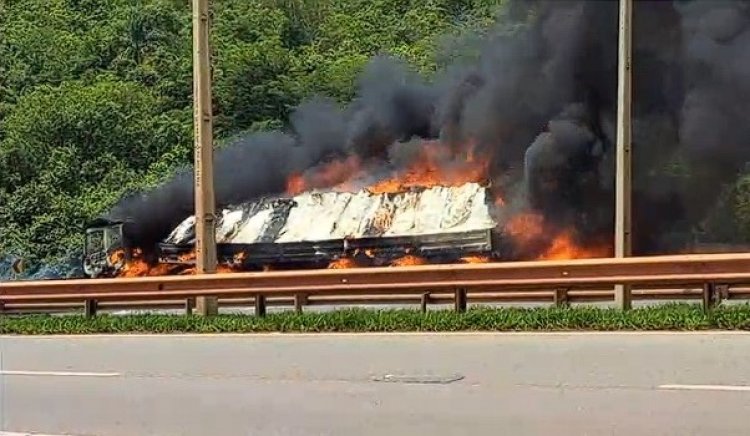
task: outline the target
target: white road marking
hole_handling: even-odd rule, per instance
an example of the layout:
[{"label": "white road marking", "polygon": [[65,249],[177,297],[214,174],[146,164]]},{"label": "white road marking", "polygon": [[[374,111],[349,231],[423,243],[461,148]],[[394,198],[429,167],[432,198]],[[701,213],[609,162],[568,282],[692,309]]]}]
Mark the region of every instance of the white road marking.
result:
[{"label": "white road marking", "polygon": [[[19,376],[48,376],[71,377],[116,377],[121,375],[120,373],[112,372],[77,372],[55,371],[39,371],[7,370],[0,370],[0,375]],[[4,436],[1,433],[0,436]]]},{"label": "white road marking", "polygon": [[744,385],[695,385],[673,384],[669,384],[665,385],[661,385],[657,388],[668,390],[690,390],[713,391],[733,391],[750,392],[750,386]]}]

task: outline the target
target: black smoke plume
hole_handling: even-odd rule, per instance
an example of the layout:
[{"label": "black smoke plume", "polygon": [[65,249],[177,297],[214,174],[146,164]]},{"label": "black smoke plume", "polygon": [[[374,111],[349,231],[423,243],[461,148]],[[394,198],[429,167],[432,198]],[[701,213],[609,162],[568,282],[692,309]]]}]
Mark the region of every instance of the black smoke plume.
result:
[{"label": "black smoke plume", "polygon": [[[375,167],[408,161],[414,141],[437,138],[448,148],[470,141],[490,156],[492,182],[511,200],[508,211],[535,210],[556,226],[575,229],[580,241],[612,240],[614,200],[614,158],[617,68],[617,1],[514,1],[494,29],[481,36],[455,40],[445,58],[455,59],[430,80],[422,79],[397,60],[378,56],[370,62],[360,79],[355,100],[343,108],[320,96],[300,105],[290,119],[290,131],[243,135],[216,153],[216,193],[219,206],[283,192],[288,175],[306,171],[331,159],[354,155]],[[634,8],[634,252],[643,253],[685,249],[692,240],[691,232],[705,217],[726,183],[731,183],[750,157],[750,124],[745,121],[750,110],[750,9],[748,1],[636,1]],[[123,199],[110,213],[108,217],[133,221],[135,243],[147,249],[193,211],[192,173],[187,169],[156,190]]]}]

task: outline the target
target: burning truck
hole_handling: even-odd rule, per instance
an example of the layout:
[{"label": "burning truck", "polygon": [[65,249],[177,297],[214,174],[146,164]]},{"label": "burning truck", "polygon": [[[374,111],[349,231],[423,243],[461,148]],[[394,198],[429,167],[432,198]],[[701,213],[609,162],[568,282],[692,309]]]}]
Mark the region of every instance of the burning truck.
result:
[{"label": "burning truck", "polygon": [[[582,243],[576,225],[563,218],[566,208],[556,200],[561,198],[559,184],[538,182],[549,179],[562,180],[559,168],[568,166],[568,160],[579,160],[579,153],[568,153],[566,160],[550,159],[559,141],[555,139],[556,124],[551,122],[550,133],[543,133],[529,149],[534,159],[529,159],[525,169],[535,175],[523,189],[529,204],[525,210],[506,202],[507,190],[493,183],[487,158],[469,142],[455,148],[440,141],[422,141],[394,145],[408,151],[397,164],[349,156],[328,160],[305,170],[284,175],[285,182],[280,195],[260,195],[249,201],[220,201],[215,235],[220,272],[292,269],[415,265],[431,263],[487,262],[492,260],[559,259],[605,256],[610,252],[608,244]],[[174,215],[158,232],[143,224],[168,221],[149,217],[150,208],[140,207],[141,222],[100,218],[86,229],[84,271],[88,277],[130,277],[151,275],[190,274],[195,270],[195,217],[188,212],[181,216]],[[140,197],[144,203],[165,210],[171,199],[152,195]],[[555,206],[555,219],[551,220],[537,204]],[[158,237],[151,243],[142,235],[145,228]],[[188,191],[179,189],[163,189],[170,194]],[[181,187],[192,179],[176,179]],[[581,147],[585,156],[589,148]]]},{"label": "burning truck", "polygon": [[[455,263],[499,256],[500,246],[496,222],[491,213],[493,201],[486,187],[478,183],[466,183],[459,186],[434,186],[393,193],[374,193],[366,189],[355,192],[309,191],[293,196],[264,198],[223,208],[218,215],[216,230],[217,255],[222,270],[251,270],[301,268],[336,268],[352,266],[378,266],[425,263]],[[128,235],[129,223],[99,220],[90,224],[86,232],[84,270],[88,277],[106,277],[117,276],[139,264],[133,260],[141,255],[142,247],[132,247]],[[150,274],[182,273],[191,271],[194,263],[195,216],[188,216],[153,249],[161,271]],[[135,271],[133,275],[142,275],[142,271]]]},{"label": "burning truck", "polygon": [[[287,130],[240,134],[215,152],[216,237],[220,271],[395,266],[411,264],[604,257],[611,255],[614,214],[614,118],[616,107],[617,6],[610,2],[545,2],[516,2],[523,25],[513,34],[503,31],[483,42],[476,62],[466,59],[427,81],[397,59],[378,56],[369,62],[358,79],[354,98],[346,105],[320,95],[304,101],[289,114]],[[179,172],[148,193],[123,198],[102,218],[86,229],[84,269],[89,277],[189,274],[194,271],[195,218],[191,216],[194,202],[192,171]],[[635,241],[643,246],[660,244],[662,228],[672,222],[653,214],[638,224],[649,229]],[[639,181],[634,187],[634,203],[648,197],[657,183]],[[668,28],[653,20],[654,30]],[[663,204],[659,192],[653,204]],[[660,12],[674,18],[673,10]],[[659,70],[643,67],[650,74]]]},{"label": "burning truck", "polygon": [[[245,187],[254,185],[236,182],[258,174],[241,168],[229,172],[229,158],[217,162],[222,174],[241,173],[232,189],[240,198],[255,197],[248,201],[227,201],[228,195],[217,189],[220,206],[215,233],[220,272],[315,268],[338,268],[533,259],[560,259],[605,256],[610,252],[609,240],[603,244],[581,239],[579,229],[586,225],[590,212],[570,199],[587,199],[585,193],[598,193],[588,185],[598,170],[594,157],[600,143],[576,123],[553,121],[528,149],[523,171],[534,176],[522,179],[515,185],[524,196],[525,209],[492,173],[490,156],[470,142],[455,145],[434,139],[395,143],[389,152],[398,159],[369,159],[351,155],[326,160],[301,171],[281,172],[283,195],[250,195]],[[90,277],[190,274],[194,271],[195,217],[188,212],[178,217],[169,207],[176,193],[185,195],[190,178],[174,178],[175,185],[136,199],[138,207],[129,207],[141,221],[100,219],[87,228],[83,271]],[[160,210],[170,212],[169,221],[151,214]],[[560,155],[559,149],[569,143],[572,135],[573,148]],[[258,144],[240,143],[234,150],[242,150]],[[156,231],[148,224],[169,222]],[[158,238],[143,238],[144,230]],[[232,156],[231,152],[224,152],[218,157]],[[191,204],[183,198],[177,205]]]}]

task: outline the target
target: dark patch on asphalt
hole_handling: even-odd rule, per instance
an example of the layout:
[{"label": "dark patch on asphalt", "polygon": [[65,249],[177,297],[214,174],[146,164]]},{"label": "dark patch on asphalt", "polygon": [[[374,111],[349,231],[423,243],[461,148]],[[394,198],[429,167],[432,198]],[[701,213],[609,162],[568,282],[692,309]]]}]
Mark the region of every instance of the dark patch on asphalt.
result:
[{"label": "dark patch on asphalt", "polygon": [[465,376],[458,374],[443,375],[421,374],[385,374],[385,375],[373,377],[373,381],[380,382],[414,384],[447,384],[462,380]]}]

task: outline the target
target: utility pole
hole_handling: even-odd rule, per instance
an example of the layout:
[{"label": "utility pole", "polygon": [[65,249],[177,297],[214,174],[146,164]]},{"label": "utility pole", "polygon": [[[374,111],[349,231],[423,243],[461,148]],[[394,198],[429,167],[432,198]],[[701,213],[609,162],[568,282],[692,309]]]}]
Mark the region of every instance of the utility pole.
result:
[{"label": "utility pole", "polygon": [[[195,241],[196,274],[211,274],[216,272],[217,261],[215,237],[215,205],[213,159],[212,100],[209,31],[210,27],[209,14],[209,0],[193,0],[193,59],[194,133],[194,162],[195,225],[196,235]],[[197,297],[196,302],[197,312],[203,316],[218,314],[218,302],[216,297]]]},{"label": "utility pole", "polygon": [[[615,257],[622,258],[631,256],[631,195],[632,185],[631,181],[632,163],[631,149],[632,127],[631,121],[632,113],[632,89],[631,85],[632,73],[632,0],[619,0],[619,39],[618,62],[618,100],[617,123],[616,152],[616,202],[615,225]],[[618,308],[626,310],[631,309],[631,287],[624,285],[616,285],[615,290],[615,302]]]}]

